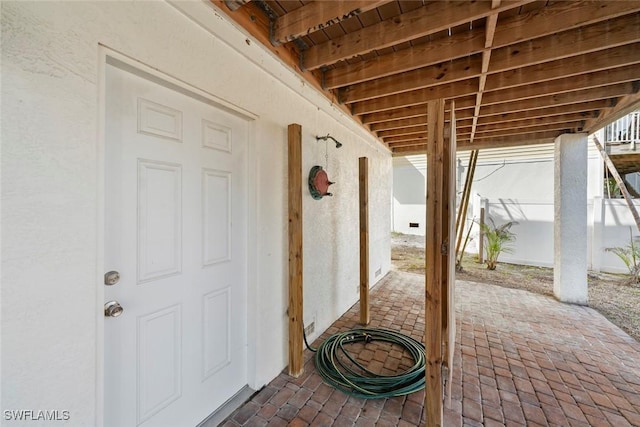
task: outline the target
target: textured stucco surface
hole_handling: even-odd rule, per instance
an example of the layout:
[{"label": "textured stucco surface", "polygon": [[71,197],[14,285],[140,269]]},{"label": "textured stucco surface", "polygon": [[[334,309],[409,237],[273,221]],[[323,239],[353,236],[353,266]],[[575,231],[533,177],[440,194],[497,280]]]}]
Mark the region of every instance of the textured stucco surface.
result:
[{"label": "textured stucco surface", "polygon": [[[102,63],[100,44],[255,114],[250,161],[251,201],[249,286],[250,385],[257,387],[272,379],[286,364],[287,240],[286,128],[290,122],[302,124],[304,173],[314,164],[324,165],[324,145],[315,142],[315,135],[330,133],[345,145],[339,150],[329,147],[329,170],[335,196],[316,203],[304,192],[305,319],[316,316],[316,333],[324,329],[358,299],[357,158],[364,155],[370,158],[371,268],[386,273],[390,267],[389,243],[391,162],[389,153],[352,121],[274,59],[219,16],[202,1],[173,5],[161,2],[2,2],[2,405],[2,409],[51,409],[70,410],[71,419],[58,425],[95,425],[101,423],[101,283],[101,171],[103,159],[100,144],[100,72]],[[185,14],[197,15],[197,24]]]},{"label": "textured stucco surface", "polygon": [[554,171],[554,294],[562,302],[581,304],[586,304],[588,299],[587,272],[587,134],[565,134],[557,138],[555,142]]}]

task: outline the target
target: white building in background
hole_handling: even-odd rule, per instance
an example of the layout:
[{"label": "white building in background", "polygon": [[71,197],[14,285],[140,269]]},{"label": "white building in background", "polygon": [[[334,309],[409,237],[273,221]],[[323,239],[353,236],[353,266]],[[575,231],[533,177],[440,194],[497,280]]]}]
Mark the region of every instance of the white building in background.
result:
[{"label": "white building in background", "polygon": [[[554,204],[553,200],[554,182],[554,144],[503,149],[490,149],[480,150],[472,188],[471,196],[464,233],[474,221],[479,221],[481,208],[485,207],[485,218],[491,217],[498,225],[512,220],[518,223],[511,228],[516,235],[512,253],[503,253],[499,259],[503,262],[552,267],[554,259],[553,234]],[[607,198],[603,178],[606,173],[602,159],[590,136],[588,156],[588,256],[589,268],[596,271],[627,272],[626,267],[614,254],[606,252],[605,248],[625,245],[630,241],[630,229],[635,237],[639,234],[630,211],[624,200],[619,198]],[[425,235],[425,191],[426,157],[422,155],[393,158],[393,188],[392,221],[393,231],[408,234]],[[458,194],[461,195],[468,166],[470,152],[460,152],[458,156]],[[466,252],[478,253],[478,226],[474,223]],[[604,129],[596,135],[600,141],[612,141],[614,132]],[[627,175],[627,182],[637,188],[640,181],[639,174]],[[623,149],[631,151],[636,149],[634,143],[623,138]],[[635,204],[640,210],[640,199],[636,199]]]}]

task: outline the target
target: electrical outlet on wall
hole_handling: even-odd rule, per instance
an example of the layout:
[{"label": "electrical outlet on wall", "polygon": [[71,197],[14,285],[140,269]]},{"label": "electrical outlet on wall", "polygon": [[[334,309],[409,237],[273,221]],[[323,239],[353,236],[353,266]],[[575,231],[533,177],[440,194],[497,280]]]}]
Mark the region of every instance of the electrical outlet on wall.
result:
[{"label": "electrical outlet on wall", "polygon": [[381,267],[379,268],[375,271],[375,276],[376,278],[381,275]]}]

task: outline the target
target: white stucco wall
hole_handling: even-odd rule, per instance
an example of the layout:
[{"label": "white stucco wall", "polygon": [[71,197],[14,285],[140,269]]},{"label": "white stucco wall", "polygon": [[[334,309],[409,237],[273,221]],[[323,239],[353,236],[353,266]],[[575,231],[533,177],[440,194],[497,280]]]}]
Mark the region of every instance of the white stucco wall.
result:
[{"label": "white stucco wall", "polygon": [[2,386],[1,409],[69,409],[71,420],[56,425],[88,426],[101,424],[102,293],[101,200],[102,195],[99,114],[101,102],[99,74],[105,58],[100,56],[100,44],[255,114],[250,170],[256,184],[252,188],[251,215],[258,221],[250,226],[250,312],[251,386],[258,387],[273,377],[286,365],[287,331],[285,311],[287,303],[287,207],[286,146],[287,124],[302,124],[305,173],[312,164],[324,164],[324,146],[315,141],[315,135],[330,133],[344,144],[342,149],[329,151],[329,177],[335,181],[334,197],[317,202],[304,192],[305,320],[316,314],[316,335],[357,300],[358,266],[357,158],[364,155],[370,158],[370,191],[371,277],[378,279],[390,269],[389,247],[391,156],[373,138],[269,54],[217,14],[204,2],[181,3],[175,6],[161,2],[2,2]]}]

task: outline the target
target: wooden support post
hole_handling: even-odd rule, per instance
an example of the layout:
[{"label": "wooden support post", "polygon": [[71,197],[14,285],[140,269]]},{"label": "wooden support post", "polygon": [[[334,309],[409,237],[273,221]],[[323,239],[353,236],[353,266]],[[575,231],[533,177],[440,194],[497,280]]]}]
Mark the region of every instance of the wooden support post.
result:
[{"label": "wooden support post", "polygon": [[449,185],[448,177],[444,176],[443,153],[445,149],[444,130],[444,99],[427,102],[427,118],[428,122],[427,133],[426,225],[426,244],[425,265],[426,293],[425,323],[426,373],[425,407],[426,413],[426,427],[442,426],[443,418],[443,392],[442,369],[443,354],[442,285],[443,215],[445,211],[443,204],[443,187]]},{"label": "wooden support post", "polygon": [[365,157],[359,157],[359,225],[360,247],[360,322],[364,325],[368,325],[370,321],[369,302],[369,245],[368,212],[368,159]]},{"label": "wooden support post", "polygon": [[297,124],[289,124],[288,129],[288,207],[289,222],[288,226],[289,248],[289,305],[288,309],[289,323],[289,375],[296,377],[300,376],[304,371],[303,344],[303,248],[302,208],[302,147],[301,126]]},{"label": "wooden support post", "polygon": [[[467,172],[467,178],[465,181],[465,185],[456,223],[457,242],[455,249],[455,258],[458,258],[464,233],[464,229],[472,185],[478,158],[479,150],[473,150],[470,156],[469,165]],[[463,254],[460,255],[460,264],[462,259]]]},{"label": "wooden support post", "polygon": [[453,244],[456,237],[455,222],[451,219],[455,216],[456,202],[456,181],[457,177],[456,162],[456,126],[455,101],[451,101],[451,122],[448,138],[444,140],[443,155],[443,171],[442,180],[443,202],[442,219],[443,241],[441,286],[442,284],[442,305],[443,339],[444,346],[443,355],[443,364],[448,374],[445,379],[449,405],[451,401],[451,390],[456,329],[455,318],[455,265],[456,261]]}]

